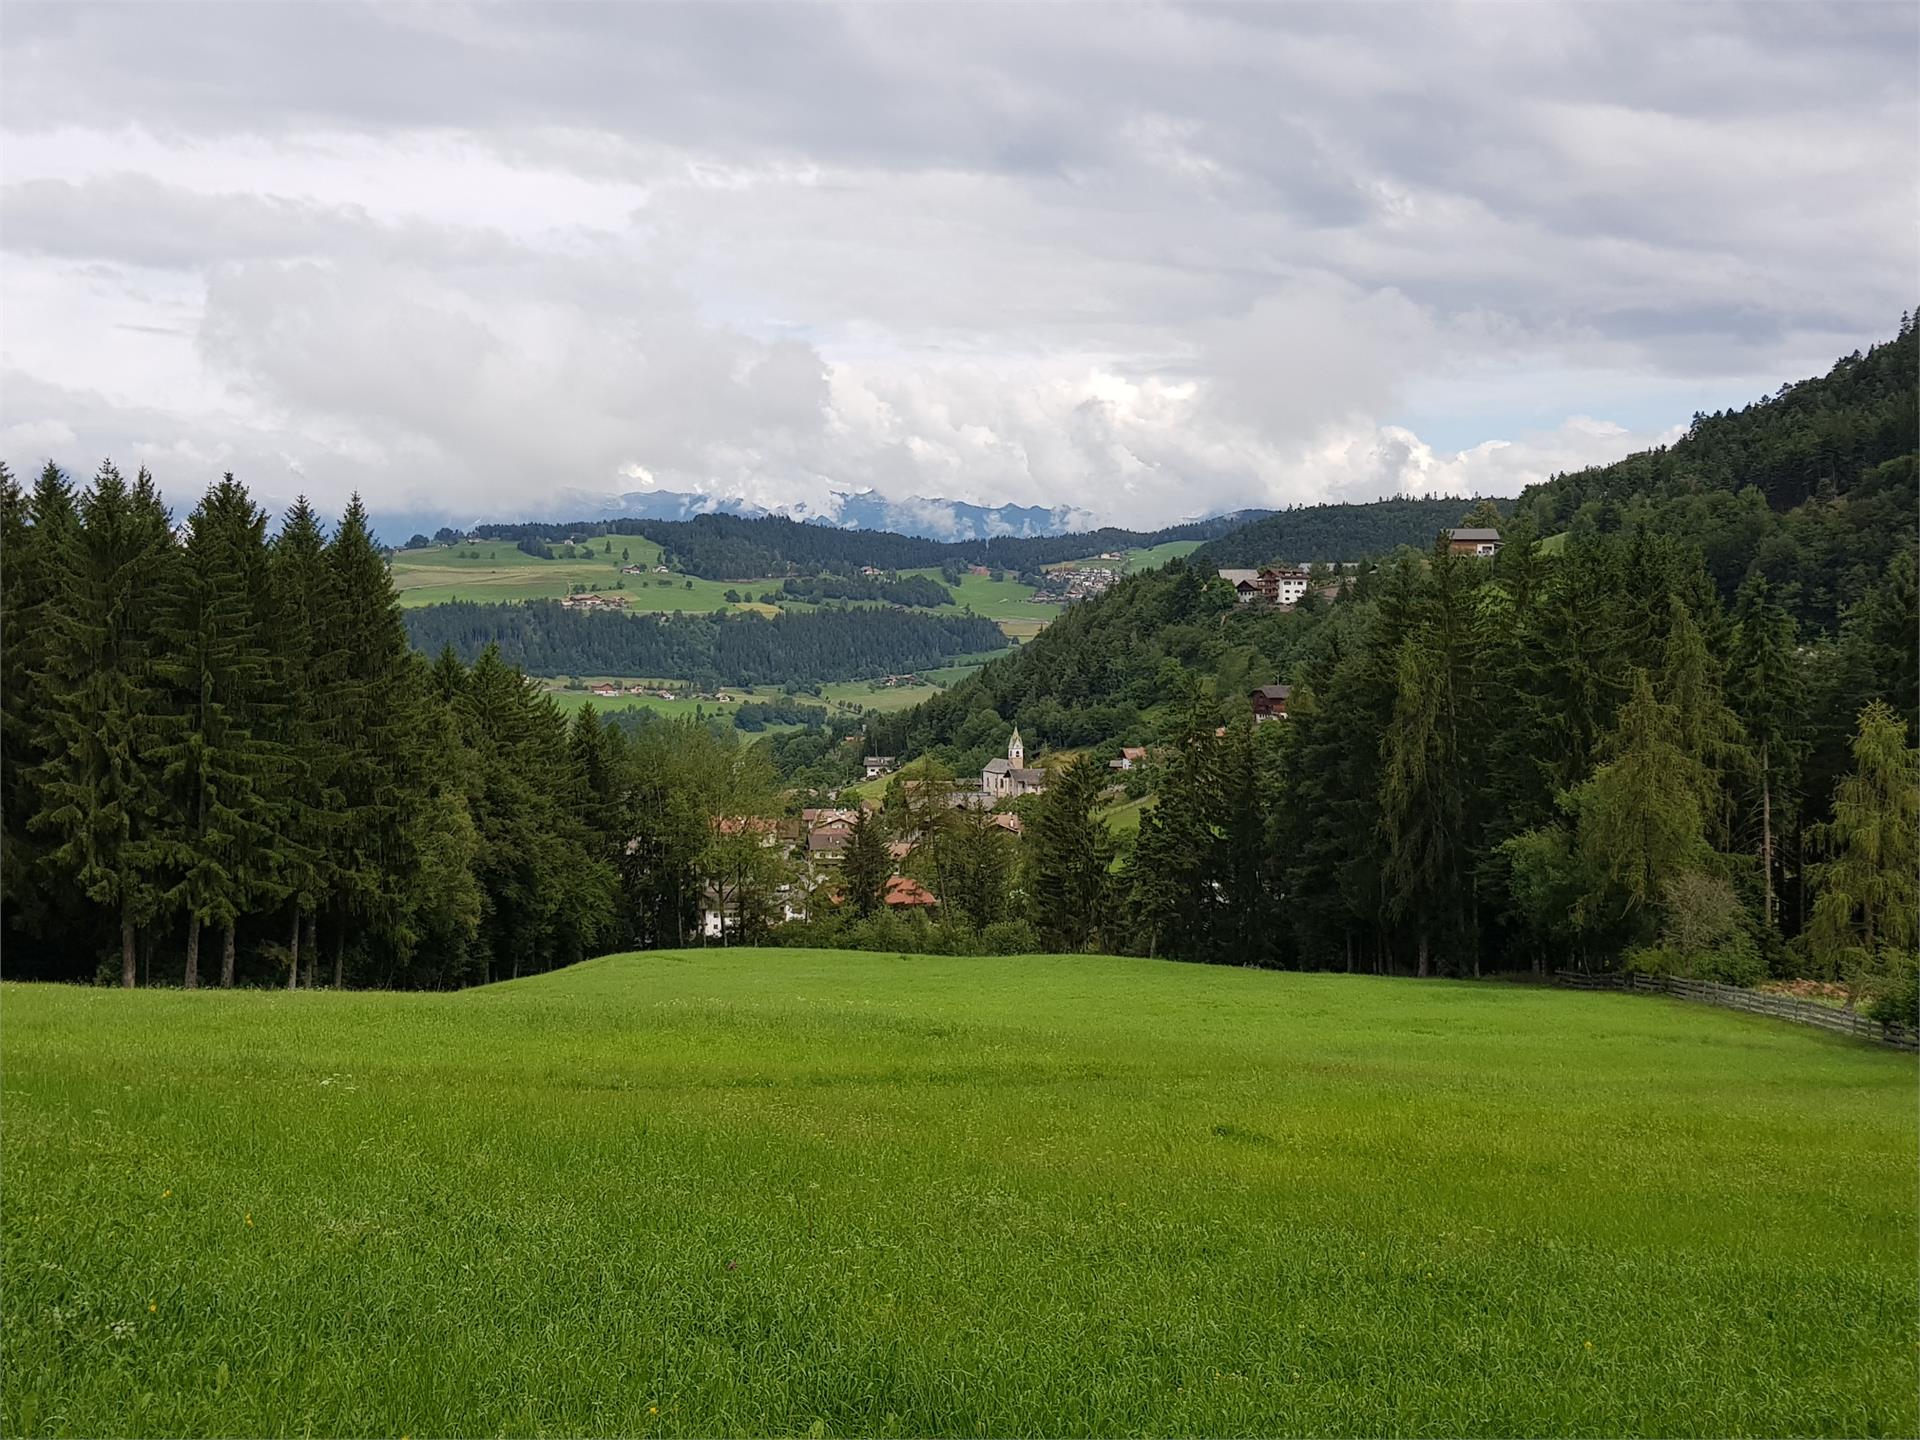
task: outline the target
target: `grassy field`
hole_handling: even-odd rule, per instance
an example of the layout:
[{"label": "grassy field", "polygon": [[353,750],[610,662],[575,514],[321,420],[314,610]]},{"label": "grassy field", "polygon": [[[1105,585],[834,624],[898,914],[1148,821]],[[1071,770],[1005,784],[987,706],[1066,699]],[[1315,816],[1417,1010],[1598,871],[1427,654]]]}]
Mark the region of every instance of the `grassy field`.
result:
[{"label": "grassy field", "polygon": [[1131,573],[1162,566],[1172,559],[1189,555],[1204,542],[1196,540],[1169,541],[1154,547],[1133,549],[1126,552],[1126,570]]},{"label": "grassy field", "polygon": [[[718,717],[731,721],[742,704],[753,700],[766,701],[782,697],[779,689],[770,687],[761,692],[748,687],[730,687],[724,692],[730,697],[727,703],[709,700],[663,700],[656,697],[624,695],[612,697],[594,695],[589,691],[554,689],[547,691],[560,707],[570,713],[590,701],[601,715],[624,709],[648,709],[670,718]],[[808,703],[819,703],[806,696]]]},{"label": "grassy field", "polygon": [[[633,611],[709,611],[733,608],[724,595],[730,589],[745,595],[754,585],[712,581],[681,576],[621,575],[621,550],[629,552],[632,563],[650,565],[659,562],[660,546],[635,536],[593,536],[591,559],[539,560],[504,542],[395,552],[389,569],[403,606],[421,606],[457,600],[502,603],[533,599],[556,599],[569,594],[577,583],[624,596]],[[602,550],[611,541],[611,554]]]},{"label": "grassy field", "polygon": [[1150,794],[1130,800],[1123,800],[1100,812],[1099,816],[1112,831],[1119,833],[1138,832],[1143,814],[1156,803],[1157,797]]},{"label": "grassy field", "polygon": [[1508,986],[1282,974],[1097,957],[919,958],[804,951],[711,951],[620,957],[462,995],[134,992],[6,985],[4,1008],[0,1429],[32,1434],[1914,1434],[1916,1426],[1915,1061],[1864,1044],[1683,1002]]}]

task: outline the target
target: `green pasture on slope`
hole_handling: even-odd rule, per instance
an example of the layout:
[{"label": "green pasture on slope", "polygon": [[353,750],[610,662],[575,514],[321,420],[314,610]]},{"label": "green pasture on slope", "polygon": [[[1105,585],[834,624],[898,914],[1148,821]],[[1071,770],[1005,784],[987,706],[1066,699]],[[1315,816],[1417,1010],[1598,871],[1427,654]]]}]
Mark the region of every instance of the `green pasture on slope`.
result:
[{"label": "green pasture on slope", "polygon": [[1129,574],[1162,566],[1174,558],[1182,558],[1190,554],[1204,542],[1197,540],[1168,541],[1153,547],[1129,549],[1126,553],[1126,569]]},{"label": "green pasture on slope", "polygon": [[731,589],[747,594],[739,582],[719,582],[678,575],[622,575],[622,549],[631,555],[628,563],[651,566],[659,562],[661,551],[657,544],[637,536],[591,536],[591,558],[543,560],[520,551],[509,541],[395,552],[390,563],[390,574],[403,606],[411,607],[460,600],[499,603],[562,598],[578,584],[625,597],[632,611],[710,611],[730,608],[724,593]]},{"label": "green pasture on slope", "polygon": [[1669,1000],[1502,985],[1303,975],[1086,956],[965,959],[763,949],[628,955],[460,994],[147,992],[5,985],[0,1191],[0,1424],[8,1435],[938,1434],[1752,1434],[1913,1435],[1917,1425],[1914,1058],[1768,1020]]},{"label": "green pasture on slope", "polygon": [[[944,580],[938,567],[901,571],[901,576],[914,575],[923,576],[941,584],[954,595],[956,608],[970,608],[979,615],[994,620],[1019,619],[1047,621],[1057,616],[1059,606],[1033,603],[1034,587],[1020,583],[1010,570],[998,581],[963,570],[958,583],[951,584]],[[940,613],[946,613],[946,607],[938,607]]]}]

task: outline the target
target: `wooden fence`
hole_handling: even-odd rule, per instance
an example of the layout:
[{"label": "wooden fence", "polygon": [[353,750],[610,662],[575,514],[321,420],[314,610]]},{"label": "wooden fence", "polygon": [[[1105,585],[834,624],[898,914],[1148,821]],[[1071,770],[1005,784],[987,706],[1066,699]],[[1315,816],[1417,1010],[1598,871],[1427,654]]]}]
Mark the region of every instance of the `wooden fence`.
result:
[{"label": "wooden fence", "polygon": [[1641,974],[1596,974],[1574,971],[1555,971],[1556,984],[1582,990],[1617,990],[1669,995],[1812,1026],[1912,1051],[1920,1049],[1920,1033],[1910,1026],[1878,1020],[1792,996],[1774,995],[1708,981]]}]

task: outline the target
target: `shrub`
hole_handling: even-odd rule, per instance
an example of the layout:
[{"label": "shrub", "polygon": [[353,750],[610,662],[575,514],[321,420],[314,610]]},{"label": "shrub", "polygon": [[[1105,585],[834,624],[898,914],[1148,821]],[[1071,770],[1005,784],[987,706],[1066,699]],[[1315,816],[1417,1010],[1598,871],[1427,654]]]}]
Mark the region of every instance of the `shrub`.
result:
[{"label": "shrub", "polygon": [[1912,1027],[1920,1026],[1920,955],[1909,953],[1896,957],[1887,957],[1890,973],[1866,1011],[1871,1018]]},{"label": "shrub", "polygon": [[1031,925],[1023,920],[1004,920],[988,925],[981,933],[979,938],[983,953],[994,955],[1010,955],[1036,953],[1040,948],[1039,940]]},{"label": "shrub", "polygon": [[1712,948],[1686,951],[1669,943],[1630,948],[1622,957],[1622,969],[1632,973],[1711,981],[1734,986],[1750,986],[1767,977],[1767,965],[1751,935],[1740,933],[1727,938]]}]

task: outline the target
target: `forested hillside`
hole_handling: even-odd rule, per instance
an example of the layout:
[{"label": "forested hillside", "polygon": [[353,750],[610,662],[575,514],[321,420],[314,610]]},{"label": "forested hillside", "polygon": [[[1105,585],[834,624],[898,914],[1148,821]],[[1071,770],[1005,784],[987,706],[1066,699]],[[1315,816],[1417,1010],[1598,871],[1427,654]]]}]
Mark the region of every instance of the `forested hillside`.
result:
[{"label": "forested hillside", "polygon": [[303,501],[269,542],[266,517],[230,477],[211,490],[178,532],[145,471],[130,484],[109,464],[80,495],[52,465],[25,494],[0,465],[0,683],[0,922],[8,977],[204,984],[462,985],[557,966],[606,949],[681,943],[696,930],[701,884],[737,842],[710,827],[713,813],[760,813],[774,804],[769,775],[759,758],[695,724],[652,723],[630,739],[583,707],[571,721],[490,648],[469,668],[447,653],[432,664],[410,648],[393,587],[356,499],[330,539]]},{"label": "forested hillside", "polygon": [[807,683],[866,678],[936,668],[956,656],[1000,649],[1008,642],[997,625],[983,617],[887,609],[830,607],[765,617],[757,614],[688,614],[627,616],[565,609],[558,602],[540,601],[512,605],[457,602],[406,611],[406,627],[416,649],[431,655],[449,647],[468,663],[495,645],[506,662],[535,675],[610,675],[683,679],[707,686]]},{"label": "forested hillside", "polygon": [[663,521],[629,518],[561,524],[537,523],[480,525],[475,532],[480,538],[515,543],[528,539],[553,542],[588,532],[637,535],[660,544],[677,568],[706,579],[747,580],[788,574],[853,573],[866,566],[885,571],[977,564],[1018,572],[1101,553],[1223,535],[1259,512],[1242,512],[1145,532],[1111,527],[1073,535],[945,542],[879,531],[845,530],[778,517],[701,516],[689,521]]},{"label": "forested hillside", "polygon": [[[1192,557],[1193,562],[1218,568],[1350,561],[1382,556],[1405,544],[1425,549],[1440,528],[1460,523],[1462,511],[1472,504],[1456,497],[1424,498],[1401,497],[1365,503],[1313,505],[1286,509],[1235,529],[1199,548]],[[1512,512],[1512,500],[1489,501],[1502,515]]]},{"label": "forested hillside", "polygon": [[1638,525],[1683,537],[1698,547],[1723,598],[1730,600],[1749,573],[1762,574],[1799,620],[1824,632],[1835,628],[1847,608],[1859,602],[1913,532],[1920,501],[1915,455],[1920,443],[1920,343],[1912,316],[1902,316],[1897,338],[1841,359],[1826,375],[1791,384],[1741,410],[1695,416],[1687,434],[1671,446],[1635,454],[1611,465],[1560,475],[1523,492],[1517,512],[1541,537],[1565,531],[1575,537],[1618,532]]},{"label": "forested hillside", "polygon": [[[1494,562],[1409,549],[1352,577],[1342,598],[1286,611],[1238,604],[1204,564],[1172,564],[1074,609],[1024,649],[907,713],[869,718],[867,747],[971,771],[1019,726],[1029,748],[1088,749],[1093,767],[1125,743],[1155,747],[1142,776],[1157,796],[1131,854],[1097,882],[1100,943],[1221,961],[1475,973],[1485,966],[1632,965],[1745,980],[1773,971],[1912,980],[1920,712],[1913,464],[1913,330],[1903,321],[1900,340],[1738,415],[1699,421],[1689,443],[1532,489]],[[1287,722],[1251,726],[1247,691],[1275,680],[1293,685]],[[1846,563],[1843,585],[1775,580],[1819,552]],[[1565,518],[1569,533],[1552,554],[1537,541],[1540,516]],[[1731,506],[1753,517],[1742,531],[1718,523]],[[1431,528],[1467,518],[1456,500]]]}]

